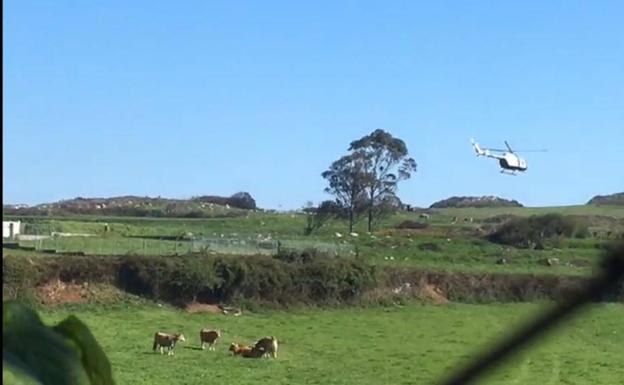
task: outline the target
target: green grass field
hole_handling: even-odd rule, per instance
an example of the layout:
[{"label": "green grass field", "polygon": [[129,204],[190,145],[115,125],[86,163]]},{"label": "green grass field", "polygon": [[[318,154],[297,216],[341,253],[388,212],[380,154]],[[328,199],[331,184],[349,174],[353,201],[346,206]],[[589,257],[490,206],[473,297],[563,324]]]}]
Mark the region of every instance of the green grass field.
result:
[{"label": "green grass field", "polygon": [[624,218],[624,206],[607,206],[585,205],[573,205],[571,206],[530,207],[517,208],[513,207],[481,208],[452,208],[438,209],[433,211],[448,216],[482,218],[505,214],[521,216],[540,215],[551,213],[558,213],[568,215],[590,215],[611,216],[617,218]]},{"label": "green grass field", "polygon": [[[104,234],[104,223],[109,223],[112,233],[121,236],[154,235],[178,235],[191,232],[197,235],[213,236],[235,233],[240,235],[277,234],[288,236],[302,236],[305,223],[305,216],[301,214],[277,214],[254,212],[243,217],[223,218],[146,218],[82,216],[58,217],[24,217],[6,216],[7,219],[20,219],[31,223],[30,232],[34,234],[55,231],[62,232]],[[577,206],[506,208],[452,208],[431,210],[430,222],[437,225],[443,224],[450,225],[452,217],[457,217],[459,222],[454,227],[465,227],[464,218],[471,218],[478,220],[503,215],[527,216],[554,213],[569,215],[597,216],[612,217],[616,219],[624,219],[624,206],[604,206],[581,205]],[[346,233],[346,224],[342,221],[332,221],[315,233],[319,237],[333,236],[335,232]],[[419,214],[405,212],[386,219],[379,224],[378,228],[391,227],[406,219],[417,219]],[[360,220],[355,227],[355,231],[363,234],[366,230],[365,220]]]},{"label": "green grass field", "polygon": [[[615,234],[624,231],[624,208],[616,206],[570,206],[543,208],[510,208],[444,209],[432,210],[430,219],[420,219],[417,213],[400,213],[382,221],[373,234],[366,233],[364,221],[357,222],[355,230],[360,236],[352,237],[347,234],[345,221],[333,220],[310,236],[303,236],[306,218],[303,214],[278,214],[251,212],[245,217],[188,219],[75,216],[63,218],[24,217],[26,234],[48,234],[54,232],[95,234],[91,237],[65,237],[34,241],[21,241],[20,245],[63,252],[83,252],[87,254],[123,255],[128,254],[158,255],[185,254],[191,252],[209,252],[244,255],[274,253],[276,248],[270,250],[257,245],[259,239],[281,240],[282,244],[295,249],[315,248],[328,253],[351,254],[354,250],[371,263],[381,265],[395,265],[441,271],[496,272],[547,274],[586,275],[591,273],[600,255],[604,239],[592,237],[584,239],[563,239],[558,247],[541,250],[518,249],[495,244],[484,239],[479,227],[495,225],[486,223],[489,218],[505,214],[524,216],[554,212],[565,214],[589,216],[592,231],[610,230]],[[395,226],[405,220],[429,222],[429,228],[422,230],[394,230]],[[198,240],[193,242],[156,239],[160,237],[180,237],[191,233]],[[549,258],[557,258],[561,262],[555,266],[546,266],[544,262]],[[495,264],[502,257],[509,263],[503,265]],[[6,248],[5,253],[16,253]],[[458,222],[451,222],[455,216]],[[32,251],[33,256],[41,255]]]},{"label": "green grass field", "polygon": [[[264,382],[277,384],[430,384],[472,358],[478,352],[548,305],[528,304],[504,304],[472,305],[462,304],[303,310],[288,312],[245,313],[242,317],[228,317],[218,314],[193,314],[141,300],[136,302],[99,303],[41,309],[45,322],[55,323],[72,313],[78,315],[90,327],[110,358],[118,384],[234,384]],[[307,218],[300,214],[249,213],[248,217],[187,219],[107,217],[27,218],[27,233],[48,235],[53,232],[95,234],[91,237],[62,237],[30,242],[38,248],[92,254],[133,254],[156,255],[183,254],[193,250],[193,243],[178,238],[191,232],[198,245],[209,245],[202,252],[245,254],[263,253],[256,240],[280,240],[283,246],[299,249],[318,248],[327,252],[356,253],[371,264],[409,267],[432,271],[486,272],[568,275],[586,275],[592,272],[606,241],[601,235],[584,238],[564,238],[542,250],[521,249],[492,243],[486,240],[481,226],[495,226],[488,218],[505,214],[523,216],[553,212],[589,217],[591,230],[621,232],[624,225],[624,207],[571,206],[563,208],[440,209],[431,211],[430,219],[419,218],[417,213],[402,213],[384,220],[372,234],[366,233],[363,220],[356,225],[357,236],[348,236],[345,221],[333,220],[309,237],[302,234]],[[596,305],[522,353],[478,383],[492,384],[618,384],[624,376],[624,304]],[[276,335],[281,342],[278,360],[248,360],[228,355],[227,348],[231,341],[250,343],[265,335]],[[170,332],[183,331],[188,341],[179,345],[173,358],[151,352],[153,333],[159,330]],[[224,333],[216,352],[199,350],[198,331],[204,327],[220,328]],[[396,225],[406,220],[428,222],[427,229],[397,230]],[[46,257],[42,252],[3,248],[3,253],[26,257]],[[543,263],[548,258],[557,258],[559,262],[551,267]],[[496,264],[499,258],[506,258],[507,264]]]},{"label": "green grass field", "polygon": [[[169,308],[152,305],[121,304],[101,307],[86,305],[42,311],[43,321],[54,324],[72,312],[87,323],[111,360],[117,384],[241,384],[263,382],[277,384],[432,384],[513,328],[539,312],[547,305],[526,304],[476,305],[411,305],[406,307],[329,310],[251,314],[235,317],[207,314],[190,314]],[[477,383],[490,384],[619,384],[624,377],[622,359],[624,352],[624,305],[608,304],[594,306],[533,346],[512,358],[508,363]],[[244,359],[227,355],[227,345],[232,341],[251,342],[266,335],[276,335],[281,342],[278,359]],[[151,351],[153,333],[158,330],[173,332],[183,331],[188,341],[177,346],[175,357],[162,356]],[[199,350],[198,332],[203,327],[221,328],[223,335],[215,352]]]}]

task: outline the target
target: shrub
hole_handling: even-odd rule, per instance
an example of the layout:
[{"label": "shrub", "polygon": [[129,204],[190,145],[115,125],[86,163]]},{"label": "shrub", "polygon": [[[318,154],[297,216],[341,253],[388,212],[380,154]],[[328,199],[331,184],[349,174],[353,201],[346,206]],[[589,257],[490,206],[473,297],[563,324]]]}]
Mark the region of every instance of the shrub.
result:
[{"label": "shrub", "polygon": [[423,229],[428,228],[429,224],[425,222],[421,222],[410,220],[406,220],[402,222],[395,226],[398,229]]},{"label": "shrub", "polygon": [[255,201],[249,193],[245,192],[238,192],[230,197],[214,196],[203,196],[195,197],[190,200],[205,203],[211,203],[223,206],[228,205],[232,206],[237,208],[250,210],[257,208]]},{"label": "shrub", "polygon": [[256,202],[248,192],[239,192],[234,194],[229,198],[228,202],[231,206],[243,209],[250,209],[248,210],[256,209]]},{"label": "shrub", "polygon": [[[305,251],[296,258],[291,253],[292,262],[264,256],[244,257],[225,257],[199,256],[158,258],[159,262],[146,264],[142,261],[143,274],[139,276],[144,279],[153,297],[167,300],[190,301],[200,297],[221,302],[229,302],[241,298],[285,304],[304,303],[328,303],[350,299],[360,294],[370,282],[371,273],[367,272],[368,267],[361,263],[322,257],[318,254],[310,251]],[[154,256],[145,259],[153,260]]]},{"label": "shrub", "polygon": [[111,367],[107,357],[87,326],[74,316],[70,316],[55,326],[49,327],[44,325],[35,311],[19,303],[9,302],[3,304],[3,383],[14,384],[37,384],[110,385],[114,384]]},{"label": "shrub", "polygon": [[516,218],[509,221],[500,226],[496,231],[488,236],[489,240],[496,243],[510,245],[518,247],[528,248],[543,247],[545,242],[549,242],[550,244],[557,243],[560,237],[585,237],[588,233],[588,229],[587,225],[577,218],[553,213],[539,216],[533,216],[526,218]]},{"label": "shrub", "polygon": [[297,250],[282,248],[277,253],[274,258],[284,262],[291,263],[309,263],[317,261],[321,258],[330,258],[329,254],[322,253],[316,249],[312,248],[307,248],[301,251]]}]

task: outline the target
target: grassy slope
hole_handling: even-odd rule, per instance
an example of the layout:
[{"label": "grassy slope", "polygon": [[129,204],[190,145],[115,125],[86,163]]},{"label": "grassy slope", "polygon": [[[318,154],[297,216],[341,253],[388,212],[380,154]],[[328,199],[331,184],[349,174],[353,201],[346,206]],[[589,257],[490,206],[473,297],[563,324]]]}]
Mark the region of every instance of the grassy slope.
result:
[{"label": "grassy slope", "polygon": [[[41,245],[45,248],[53,248],[66,251],[84,251],[101,254],[124,254],[128,253],[159,254],[184,253],[190,249],[190,243],[129,238],[133,236],[177,236],[190,232],[200,237],[251,240],[270,235],[275,239],[299,241],[305,246],[302,241],[341,244],[346,242],[357,246],[362,256],[375,264],[385,264],[409,266],[437,270],[574,274],[589,274],[600,253],[599,242],[593,239],[577,240],[567,240],[556,250],[524,250],[504,247],[483,241],[471,233],[480,226],[479,221],[485,218],[503,214],[524,215],[543,214],[549,212],[584,215],[606,215],[624,219],[624,206],[570,206],[547,208],[511,208],[445,209],[435,210],[429,220],[431,226],[428,231],[385,231],[404,220],[419,220],[416,213],[403,213],[381,222],[375,239],[366,234],[364,220],[357,224],[356,231],[361,235],[356,238],[348,237],[336,238],[335,233],[345,233],[345,224],[340,221],[331,221],[312,236],[304,237],[302,233],[305,223],[305,215],[253,213],[244,218],[183,219],[73,217],[52,219],[39,217],[31,228],[48,234],[52,231],[75,233],[91,233],[99,236],[91,238],[67,238],[45,241]],[[551,256],[561,260],[561,265],[556,267],[544,266],[543,261]],[[431,251],[422,249],[425,243],[435,243],[439,250]],[[499,265],[495,263],[502,256],[510,262],[506,265]],[[108,234],[104,234],[104,223],[108,223],[111,230]],[[465,222],[462,218],[473,218],[475,223]],[[451,224],[452,217],[458,217],[458,223]]]},{"label": "grassy slope", "polygon": [[450,216],[481,218],[503,214],[508,214],[522,216],[539,215],[549,213],[558,213],[568,215],[596,215],[613,216],[619,218],[624,218],[624,206],[607,206],[585,205],[577,205],[573,206],[532,207],[515,208],[513,207],[507,208],[451,208],[434,210]]},{"label": "grassy slope", "polygon": [[[267,381],[273,384],[410,384],[430,383],[473,356],[480,349],[540,309],[538,305],[523,304],[519,305],[480,305],[410,306],[399,308],[356,309],[257,314],[234,318],[219,315],[191,314],[154,306],[76,307],[73,312],[89,325],[111,360],[118,384],[218,383],[223,385]],[[570,322],[543,341],[512,359],[510,363],[494,372],[483,384],[556,384],[563,383],[586,384],[614,384],[624,378],[621,358],[624,353],[624,307],[620,305],[600,305]],[[227,344],[232,341],[250,342],[265,335],[276,335],[282,342],[277,360],[246,360],[227,356]],[[152,335],[157,330],[184,331],[188,342],[179,345],[174,358],[151,353]],[[223,339],[218,343],[216,352],[198,351],[198,330],[203,327],[217,327],[223,331]],[[70,313],[66,310],[44,310],[42,314],[46,322],[56,322]]]}]

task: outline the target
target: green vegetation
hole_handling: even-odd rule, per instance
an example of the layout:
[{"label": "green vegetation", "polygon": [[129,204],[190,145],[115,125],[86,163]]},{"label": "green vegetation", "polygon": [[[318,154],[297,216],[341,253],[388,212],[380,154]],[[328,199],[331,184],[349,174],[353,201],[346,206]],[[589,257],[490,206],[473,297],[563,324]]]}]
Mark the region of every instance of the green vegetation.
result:
[{"label": "green vegetation", "polygon": [[562,238],[586,238],[589,234],[587,224],[577,218],[570,216],[565,216],[555,213],[538,216],[533,216],[526,218],[515,218],[505,223],[488,237],[493,242],[525,248],[543,248],[546,243],[559,244]]},{"label": "green vegetation", "polygon": [[370,134],[351,142],[348,154],[333,162],[328,169],[320,175],[328,181],[328,187],[324,190],[333,195],[336,203],[341,207],[348,219],[349,232],[352,232],[356,217],[364,212],[367,216],[367,231],[372,231],[376,221],[388,211],[400,206],[400,201],[395,195],[399,182],[410,178],[417,168],[415,160],[408,156],[407,146],[404,141],[381,129],[377,129]]},{"label": "green vegetation", "polygon": [[[312,248],[325,253],[349,256],[356,252],[359,257],[375,265],[400,266],[439,271],[451,271],[583,275],[590,274],[606,242],[624,233],[624,207],[571,206],[566,208],[514,208],[444,209],[428,210],[429,218],[419,218],[419,213],[401,212],[384,219],[379,225],[379,229],[370,234],[366,232],[366,224],[363,220],[356,224],[354,230],[359,236],[354,238],[348,234],[346,220],[324,218],[318,226],[309,224],[310,215],[294,213],[283,214],[255,213],[249,212],[246,217],[186,219],[76,216],[51,218],[33,217],[9,217],[24,221],[26,234],[49,235],[53,233],[94,234],[90,237],[55,237],[35,241],[19,240],[21,247],[30,247],[31,251],[4,249],[6,255],[48,256],[42,250],[70,253],[109,255],[165,255],[197,253],[243,255],[276,254],[279,240],[281,246],[301,251]],[[544,245],[544,249],[532,250],[497,244],[489,241],[487,237],[513,218],[547,214],[551,212],[574,216],[574,220],[588,224],[587,238],[558,237],[556,243]],[[310,226],[316,226],[312,235],[305,235]],[[547,263],[549,258],[557,264]],[[496,264],[503,259],[505,264]]]},{"label": "green vegetation", "polygon": [[572,206],[529,207],[496,207],[474,208],[458,208],[440,209],[435,211],[448,217],[454,216],[463,217],[483,218],[501,215],[527,216],[536,215],[542,215],[550,213],[557,213],[565,215],[579,215],[602,216],[606,216],[618,218],[624,218],[624,206],[612,206],[574,205]]},{"label": "green vegetation", "polygon": [[360,299],[361,294],[374,287],[377,277],[373,267],[352,258],[334,258],[309,252],[299,255],[288,253],[275,258],[263,256],[220,256],[198,255],[161,257],[157,256],[97,257],[57,256],[30,261],[20,257],[8,256],[3,259],[3,294],[12,298],[34,298],[33,290],[51,281],[100,283],[113,284],[128,292],[141,295],[148,298],[181,304],[197,301],[214,303],[251,301],[283,306],[302,305],[327,305],[353,302]]},{"label": "green vegetation", "polygon": [[46,385],[62,384],[73,385],[113,385],[113,381],[110,364],[106,356],[88,328],[72,314],[53,327],[48,327],[43,324],[36,312],[20,304],[8,302],[3,304],[3,383],[9,384]]},{"label": "green vegetation", "polygon": [[[122,304],[110,307],[80,306],[41,311],[46,323],[54,323],[74,313],[88,325],[110,359],[116,381],[121,384],[203,384],[213,382],[225,385],[263,381],[275,384],[418,384],[434,383],[455,368],[473,358],[475,354],[542,309],[541,305],[529,304],[501,305],[419,305],[402,307],[288,312],[245,313],[240,318],[211,314],[190,314],[165,307],[126,305]],[[622,305],[611,304],[594,306],[533,346],[516,355],[507,363],[482,380],[479,384],[616,384],[624,377],[621,358],[624,353],[624,309]],[[281,343],[277,359],[248,360],[227,355],[227,346],[232,341],[250,343],[266,335],[275,335]],[[153,334],[159,330],[169,332],[184,332],[187,342],[179,344],[173,357],[153,353],[151,349]],[[198,331],[204,327],[221,328],[223,336],[218,342],[216,352],[199,350]]]},{"label": "green vegetation", "polygon": [[[610,241],[623,232],[624,212],[620,207],[605,214],[605,207],[555,209],[559,214],[535,220],[531,215],[547,214],[553,209],[502,208],[426,210],[428,215],[404,211],[382,219],[377,230],[368,234],[364,220],[355,225],[356,235],[347,234],[345,219],[311,220],[308,214],[247,213],[245,217],[188,219],[73,216],[26,218],[26,233],[48,236],[53,232],[64,234],[39,240],[19,240],[20,244],[36,250],[3,248],[3,297],[40,301],[44,285],[110,289],[117,302],[42,309],[45,323],[54,323],[74,313],[88,325],[110,359],[118,383],[154,384],[163,383],[242,383],[264,381],[287,384],[310,383],[352,384],[407,383],[429,383],[445,374],[540,307],[534,304],[491,304],[560,298],[583,283]],[[583,315],[530,349],[524,351],[481,383],[612,383],[624,375],[618,359],[624,352],[624,307],[620,304],[604,304]],[[266,335],[276,335],[281,344],[278,360],[248,360],[227,356],[227,344],[233,340],[248,343]],[[507,228],[531,230],[520,235],[534,237],[533,229],[542,225],[556,235],[557,243],[547,242],[538,250],[493,243],[487,237]],[[192,302],[234,304],[243,308],[242,317],[228,317],[218,314],[191,314],[172,308],[167,304],[187,305]],[[188,342],[179,345],[173,358],[150,352],[154,331],[184,332]],[[198,350],[197,332],[203,327],[216,327],[224,332],[216,353]],[[40,249],[101,254],[76,256],[45,253]],[[452,301],[444,306],[411,305],[415,301],[441,303]],[[123,292],[141,295],[140,301],[126,301]],[[577,227],[567,225],[580,222],[588,229],[578,238]],[[60,295],[81,299],[79,294],[59,291]],[[624,287],[610,299],[622,301]],[[490,305],[460,305],[466,303],[490,302]],[[160,307],[146,299],[166,303]],[[350,304],[346,309],[329,308]],[[69,233],[93,236],[64,236]],[[292,310],[275,312],[276,308]]]}]

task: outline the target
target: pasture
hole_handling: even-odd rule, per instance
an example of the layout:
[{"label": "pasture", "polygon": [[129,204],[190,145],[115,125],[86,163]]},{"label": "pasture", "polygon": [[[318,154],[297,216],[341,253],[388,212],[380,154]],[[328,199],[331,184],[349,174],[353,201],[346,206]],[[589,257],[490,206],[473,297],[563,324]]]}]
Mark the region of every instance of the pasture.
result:
[{"label": "pasture", "polygon": [[[543,274],[587,275],[592,272],[605,240],[601,235],[582,239],[565,238],[560,240],[558,246],[540,250],[519,249],[489,242],[483,236],[496,225],[496,218],[505,215],[526,216],[538,214],[557,213],[582,216],[589,223],[591,234],[624,233],[624,208],[616,206],[571,206],[546,208],[515,208],[441,209],[429,210],[430,217],[422,220],[417,212],[402,212],[384,219],[372,234],[366,233],[364,220],[357,223],[355,230],[358,236],[354,237],[347,235],[345,222],[340,220],[329,221],[311,235],[303,235],[307,216],[299,213],[282,213],[250,212],[244,217],[210,218],[147,218],[82,216],[60,217],[21,217],[25,224],[25,233],[48,236],[56,232],[68,234],[91,234],[87,237],[72,236],[19,241],[20,247],[31,248],[27,253],[5,249],[4,252],[41,256],[44,252],[77,253],[100,255],[164,255],[198,253],[211,253],[245,255],[272,254],[277,253],[277,240],[286,248],[301,250],[312,248],[330,254],[357,255],[372,264],[411,267],[441,271],[496,272]],[[404,221],[423,223],[428,227],[421,229],[396,229]],[[560,262],[555,265],[546,265],[547,258],[555,258]],[[501,259],[507,262],[503,265],[496,263]]]},{"label": "pasture", "polygon": [[[118,384],[194,384],[217,383],[221,385],[262,382],[279,384],[431,384],[501,336],[548,305],[544,304],[448,305],[414,305],[386,308],[357,308],[288,312],[246,313],[240,317],[228,317],[218,314],[193,314],[151,304],[122,304],[111,306],[78,305],[41,311],[45,323],[55,323],[69,314],[76,314],[89,326],[111,360],[116,380]],[[478,383],[493,384],[617,384],[624,378],[624,370],[621,359],[624,354],[624,306],[620,304],[604,304],[594,306],[533,346],[518,354],[509,362]],[[266,335],[276,335],[281,343],[277,359],[245,359],[227,355],[228,344],[233,341],[250,343]],[[156,330],[184,332],[187,342],[177,345],[174,357],[153,353],[151,349],[153,334]],[[222,330],[223,336],[217,343],[216,352],[199,350],[199,330],[204,327],[214,327]]]},{"label": "pasture", "polygon": [[[263,308],[261,303],[244,302],[241,318],[209,313],[192,313],[145,300],[127,301],[124,293],[113,300],[95,300],[91,303],[42,308],[40,313],[46,323],[55,323],[73,313],[88,325],[110,359],[118,384],[233,384],[263,382],[285,384],[432,384],[547,305],[531,303],[477,305],[473,304],[417,305],[320,309],[250,312]],[[500,273],[504,280],[520,273],[556,275],[590,275],[607,242],[603,231],[619,235],[624,227],[624,209],[578,206],[566,208],[439,209],[429,211],[429,218],[421,218],[418,212],[402,212],[383,220],[371,234],[366,232],[362,221],[356,227],[357,235],[347,234],[344,221],[331,220],[311,235],[304,235],[305,214],[254,212],[245,217],[188,219],[109,217],[20,218],[26,223],[26,234],[47,236],[46,240],[18,241],[31,250],[3,248],[3,254],[28,259],[28,266],[36,264],[30,258],[43,262],[50,252],[86,254],[76,259],[96,263],[95,254],[118,255],[122,261],[131,261],[127,254],[144,255],[150,267],[157,259],[161,267],[176,261],[169,256],[193,253],[190,261],[199,263],[199,254],[229,254],[225,260],[269,266],[292,262],[275,261],[277,240],[283,248],[297,250],[314,249],[326,254],[358,259],[370,265],[390,266],[431,272]],[[621,358],[624,354],[624,304],[603,304],[597,305],[523,352],[479,382],[486,384],[613,384],[624,378]],[[544,248],[524,249],[490,242],[483,228],[496,229],[501,215],[525,216],[552,212],[583,216],[589,222],[590,234],[584,237],[560,237]],[[227,351],[230,342],[249,343],[268,335],[276,335],[281,343],[277,359],[256,360],[230,356]],[[184,332],[187,341],[177,345],[175,356],[169,357],[151,352],[154,332]],[[206,327],[223,331],[215,352],[200,349],[199,330]],[[264,281],[251,273],[257,270],[241,268],[247,280],[237,281],[235,273],[226,276],[249,289]],[[187,282],[192,288],[220,281],[190,274]],[[162,270],[170,273],[204,271],[193,267]],[[68,271],[80,270],[81,263],[73,267],[71,258],[66,258]],[[57,232],[90,236],[50,236]],[[399,225],[406,221],[418,224],[410,229]],[[262,293],[279,286],[263,286]],[[501,287],[487,288],[497,295]],[[88,284],[97,290],[98,279]],[[19,268],[11,278],[20,279]]]}]

